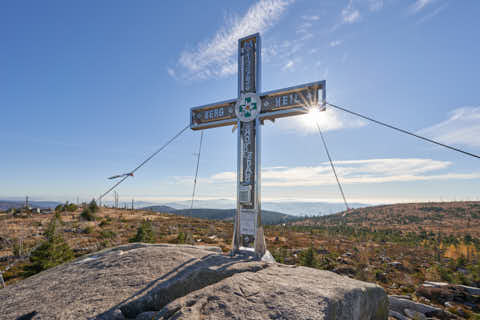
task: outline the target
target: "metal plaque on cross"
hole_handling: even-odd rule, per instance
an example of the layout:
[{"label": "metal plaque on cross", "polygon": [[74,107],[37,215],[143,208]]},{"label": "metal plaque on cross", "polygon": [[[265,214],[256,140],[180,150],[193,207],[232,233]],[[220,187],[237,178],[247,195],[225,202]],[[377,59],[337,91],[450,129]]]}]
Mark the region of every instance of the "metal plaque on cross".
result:
[{"label": "metal plaque on cross", "polygon": [[324,110],[326,95],[325,81],[319,81],[282,89],[261,93],[261,41],[259,33],[238,40],[238,98],[192,108],[190,112],[190,129],[198,130],[231,125],[237,125],[237,204],[232,245],[232,254],[245,249],[254,251],[260,257],[265,254],[266,248],[261,216],[260,184],[261,180],[260,162],[261,126],[265,120],[273,120],[277,118],[306,114],[313,108]]}]

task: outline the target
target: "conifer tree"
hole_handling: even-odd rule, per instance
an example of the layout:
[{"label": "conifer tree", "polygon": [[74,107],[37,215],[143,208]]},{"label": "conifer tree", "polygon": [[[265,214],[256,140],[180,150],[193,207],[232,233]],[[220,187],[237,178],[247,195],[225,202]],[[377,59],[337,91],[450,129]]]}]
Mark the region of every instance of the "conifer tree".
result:
[{"label": "conifer tree", "polygon": [[316,263],[315,259],[313,246],[310,246],[309,248],[303,251],[300,260],[300,264],[303,266],[311,267],[315,267]]},{"label": "conifer tree", "polygon": [[155,238],[151,222],[148,220],[144,220],[138,228],[135,237],[131,238],[128,242],[136,242],[153,243],[155,242]]},{"label": "conifer tree", "polygon": [[34,274],[68,261],[74,258],[73,252],[64,239],[62,233],[57,229],[61,225],[61,221],[58,215],[55,215],[51,220],[45,233],[46,240],[31,253],[30,258],[31,264],[26,267],[27,274]]}]

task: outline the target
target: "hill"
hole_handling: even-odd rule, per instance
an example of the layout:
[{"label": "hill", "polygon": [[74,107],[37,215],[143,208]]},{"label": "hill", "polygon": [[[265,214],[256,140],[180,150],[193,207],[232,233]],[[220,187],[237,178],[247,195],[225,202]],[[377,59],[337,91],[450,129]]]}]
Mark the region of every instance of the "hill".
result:
[{"label": "hill", "polygon": [[329,226],[341,224],[349,226],[362,227],[377,230],[393,229],[399,232],[425,232],[440,233],[452,235],[468,235],[480,237],[480,202],[473,201],[471,202],[446,202],[414,203],[387,205],[369,207],[361,208],[326,216],[303,219],[293,224],[300,226],[307,226],[320,225]]},{"label": "hill", "polygon": [[166,205],[151,205],[153,206],[148,206],[140,208],[139,210],[143,210],[156,212],[165,213],[172,213],[178,210],[174,208]]},{"label": "hill", "polygon": [[[330,214],[342,211],[345,207],[343,202],[332,202],[310,201],[296,201],[294,198],[289,200],[275,201],[262,201],[262,209],[264,210],[284,213],[295,216],[306,216]],[[229,209],[236,208],[236,202],[231,199],[211,199],[209,200],[195,200],[193,208]],[[189,209],[191,206],[191,201],[187,201],[168,202],[159,204],[151,204],[137,205],[136,208],[151,206],[157,206],[161,205],[170,207],[176,209]],[[369,206],[368,204],[360,203],[349,203],[351,208],[359,208]]]},{"label": "hill", "polygon": [[[140,209],[150,211],[175,214],[179,215],[212,220],[223,220],[228,221],[233,220],[235,213],[236,209],[209,209],[205,208],[183,209],[178,209],[178,210],[168,206],[151,206]],[[262,223],[265,225],[270,225],[288,222],[298,219],[298,217],[274,211],[262,210]]]},{"label": "hill", "polygon": [[[0,200],[0,210],[6,211],[12,208],[16,209],[17,208],[23,208],[26,202],[22,201],[2,200]],[[29,201],[29,205],[32,207],[35,207],[43,209],[52,209],[56,207],[56,206],[60,204],[59,202],[49,201]]]}]

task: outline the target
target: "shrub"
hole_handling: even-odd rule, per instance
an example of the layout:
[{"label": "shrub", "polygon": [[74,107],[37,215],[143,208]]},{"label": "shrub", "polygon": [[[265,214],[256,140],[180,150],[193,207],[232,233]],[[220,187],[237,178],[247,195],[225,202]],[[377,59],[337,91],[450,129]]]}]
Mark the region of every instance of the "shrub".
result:
[{"label": "shrub", "polygon": [[64,205],[60,204],[55,207],[55,211],[58,212],[66,212],[64,211],[72,212],[76,211],[78,207],[76,204],[72,203],[70,203],[67,201]]},{"label": "shrub", "polygon": [[84,208],[81,214],[81,218],[88,221],[95,221],[96,217],[94,213],[89,209],[91,208]]},{"label": "shrub", "polygon": [[301,252],[300,261],[300,265],[310,267],[314,267],[316,266],[316,262],[314,254],[314,251],[312,246],[309,247],[309,248]]},{"label": "shrub", "polygon": [[128,241],[130,242],[136,242],[153,243],[155,242],[155,238],[151,222],[147,220],[141,223],[141,225],[137,228],[137,232],[135,236]]},{"label": "shrub", "polygon": [[90,234],[94,232],[94,228],[92,226],[88,226],[82,231],[86,234]]},{"label": "shrub", "polygon": [[183,232],[179,232],[179,233],[176,240],[177,240],[176,243],[180,244],[184,244],[186,239],[186,234]]},{"label": "shrub", "polygon": [[99,225],[99,226],[103,228],[104,227],[110,224],[110,222],[106,219],[105,219],[101,221]]},{"label": "shrub", "polygon": [[35,249],[33,251],[30,256],[30,264],[25,269],[27,275],[31,275],[63,263],[72,259],[73,257],[73,252],[64,239],[62,234],[58,230],[59,220],[55,217],[53,217],[45,233],[47,239],[43,242]]},{"label": "shrub", "polygon": [[67,202],[64,207],[66,211],[71,212],[77,211],[78,207],[77,205],[73,203],[69,203]]},{"label": "shrub", "polygon": [[276,250],[272,251],[272,255],[273,255],[277,263],[285,263],[287,256],[287,249],[284,247],[280,247],[282,248],[277,248]]},{"label": "shrub", "polygon": [[59,223],[63,224],[63,223],[60,212],[55,212],[54,218],[55,217],[58,221]]},{"label": "shrub", "polygon": [[13,244],[13,255],[17,257],[18,257],[22,256],[24,252],[23,248],[23,244],[21,240],[16,239]]},{"label": "shrub", "polygon": [[88,208],[93,213],[95,213],[99,211],[99,208],[95,200],[93,198],[92,201],[89,203]]},{"label": "shrub", "polygon": [[441,279],[442,280],[448,282],[452,282],[452,277],[450,273],[446,268],[439,266],[438,268],[438,272]]},{"label": "shrub", "polygon": [[104,239],[112,239],[116,237],[116,233],[114,231],[110,230],[103,230],[101,231],[100,232],[100,236]]}]

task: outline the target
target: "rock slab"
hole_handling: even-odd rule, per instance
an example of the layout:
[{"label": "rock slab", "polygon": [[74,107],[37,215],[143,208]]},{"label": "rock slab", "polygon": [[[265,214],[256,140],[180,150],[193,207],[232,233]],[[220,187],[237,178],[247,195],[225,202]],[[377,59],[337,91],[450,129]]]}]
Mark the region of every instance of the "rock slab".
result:
[{"label": "rock slab", "polygon": [[16,284],[0,290],[0,319],[18,319],[26,316],[30,319],[181,319],[379,319],[388,319],[388,299],[383,289],[376,285],[355,280],[326,271],[257,261],[243,257],[232,257],[221,254],[219,248],[170,245],[129,244],[106,250],[80,258],[70,263],[55,267]]}]

